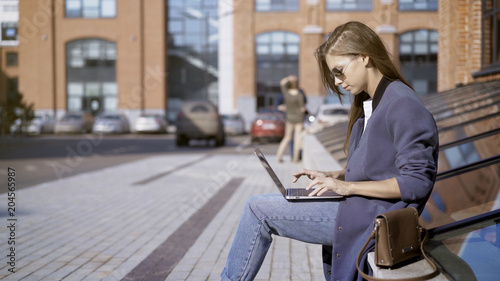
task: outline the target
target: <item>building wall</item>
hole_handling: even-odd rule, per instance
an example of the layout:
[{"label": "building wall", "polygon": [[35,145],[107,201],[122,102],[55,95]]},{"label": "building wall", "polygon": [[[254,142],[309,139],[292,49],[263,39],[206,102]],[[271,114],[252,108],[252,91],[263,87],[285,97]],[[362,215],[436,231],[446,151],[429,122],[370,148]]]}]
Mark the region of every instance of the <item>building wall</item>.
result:
[{"label": "building wall", "polygon": [[439,1],[439,41],[438,46],[439,50],[438,65],[438,91],[442,91],[451,89],[461,84],[468,84],[474,82],[472,74],[481,69],[481,10],[482,0],[460,0],[458,1]]},{"label": "building wall", "polygon": [[88,38],[95,38],[107,40],[116,43],[117,52],[116,65],[116,77],[118,89],[118,109],[136,115],[143,110],[152,110],[164,112],[166,100],[165,17],[165,6],[163,0],[150,0],[116,1],[116,17],[91,19],[87,18],[64,18],[64,0],[53,0],[51,1],[20,1],[19,6],[20,17],[19,26],[19,45],[20,91],[25,94],[28,101],[34,102],[36,110],[56,110],[61,114],[66,108],[66,44],[73,40]]},{"label": "building wall", "polygon": [[[398,1],[373,1],[373,10],[368,12],[327,12],[325,0],[313,0],[311,1],[299,1],[300,5],[298,12],[255,12],[255,1],[235,1],[234,26],[234,91],[236,104],[238,99],[248,100],[256,97],[255,35],[271,31],[286,31],[295,33],[300,36],[299,75],[301,86],[308,96],[308,109],[313,113],[322,101],[325,95],[325,90],[321,83],[317,64],[314,54],[315,50],[325,39],[327,35],[337,26],[349,21],[361,21],[377,31],[396,60],[398,56],[398,34],[404,32],[421,28],[434,30],[438,29],[438,15],[437,11],[423,12],[398,12]],[[241,111],[248,110],[244,108],[237,108]]]}]

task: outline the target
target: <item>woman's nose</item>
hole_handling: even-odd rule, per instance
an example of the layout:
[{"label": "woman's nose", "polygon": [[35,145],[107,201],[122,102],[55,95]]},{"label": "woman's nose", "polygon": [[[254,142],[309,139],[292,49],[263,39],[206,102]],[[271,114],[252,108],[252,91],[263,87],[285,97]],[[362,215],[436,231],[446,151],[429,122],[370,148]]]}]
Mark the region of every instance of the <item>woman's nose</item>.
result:
[{"label": "woman's nose", "polygon": [[344,82],[341,80],[337,77],[334,78],[335,84],[337,86],[339,86]]}]

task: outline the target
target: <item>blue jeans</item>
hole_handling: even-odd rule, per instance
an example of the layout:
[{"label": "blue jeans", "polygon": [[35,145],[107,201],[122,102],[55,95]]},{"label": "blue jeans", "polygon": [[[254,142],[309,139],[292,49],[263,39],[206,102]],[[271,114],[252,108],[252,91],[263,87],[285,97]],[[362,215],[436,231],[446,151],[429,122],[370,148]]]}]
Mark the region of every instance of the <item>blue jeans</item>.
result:
[{"label": "blue jeans", "polygon": [[265,194],[251,197],[246,203],[234,240],[229,253],[226,265],[221,275],[222,280],[253,280],[261,267],[272,241],[272,234],[290,238],[309,243],[328,245],[332,245],[338,206],[338,201],[323,201],[289,202],[280,194]]}]

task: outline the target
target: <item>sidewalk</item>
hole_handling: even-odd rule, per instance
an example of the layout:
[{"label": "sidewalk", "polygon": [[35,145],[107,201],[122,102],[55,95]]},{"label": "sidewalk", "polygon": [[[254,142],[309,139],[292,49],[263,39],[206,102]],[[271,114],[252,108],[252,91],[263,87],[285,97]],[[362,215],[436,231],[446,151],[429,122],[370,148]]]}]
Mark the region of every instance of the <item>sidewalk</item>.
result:
[{"label": "sidewalk", "polygon": [[[254,155],[253,149],[249,148],[231,155],[179,155],[157,156],[134,162],[35,186],[15,191],[15,216],[8,216],[8,194],[0,195],[0,216],[6,226],[14,222],[15,228],[1,227],[0,232],[0,249],[2,253],[12,253],[15,257],[0,256],[0,280],[136,280],[143,269],[154,268],[153,277],[144,280],[159,280],[157,276],[165,276],[164,268],[155,266],[165,264],[175,251],[182,254],[173,263],[173,269],[164,280],[220,280],[219,275],[224,265],[244,203],[248,197],[255,194],[276,192],[275,187]],[[308,244],[277,237],[256,280],[324,280],[322,271],[321,246]],[[269,160],[285,184],[291,183],[293,172],[301,168],[301,164],[291,163],[288,158],[284,163],[278,164],[274,155],[268,155]],[[220,206],[213,215],[203,214],[216,201]],[[206,224],[197,235],[194,231],[183,231],[199,226],[196,219]],[[224,199],[226,189],[234,193]],[[162,254],[167,257],[159,264]],[[7,179],[3,179],[3,185],[7,186]],[[170,249],[164,254],[161,249]],[[191,239],[192,243],[183,243]]]}]

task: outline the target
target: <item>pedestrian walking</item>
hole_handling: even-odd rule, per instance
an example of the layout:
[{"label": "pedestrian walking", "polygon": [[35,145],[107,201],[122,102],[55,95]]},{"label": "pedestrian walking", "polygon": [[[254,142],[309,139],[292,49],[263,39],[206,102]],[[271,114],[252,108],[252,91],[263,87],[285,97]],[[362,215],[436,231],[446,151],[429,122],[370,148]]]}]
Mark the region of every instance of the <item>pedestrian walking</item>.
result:
[{"label": "pedestrian walking", "polygon": [[284,104],[278,105],[278,110],[285,112],[286,123],[285,124],[285,133],[283,139],[282,139],[278,148],[277,155],[278,162],[282,162],[283,155],[287,147],[291,142],[293,136],[293,149],[292,158],[293,162],[298,162],[299,158],[302,140],[302,131],[304,127],[304,118],[306,109],[305,106],[305,99],[300,90],[298,84],[298,80],[296,76],[291,75],[284,78],[280,81],[280,85],[284,100]]}]

